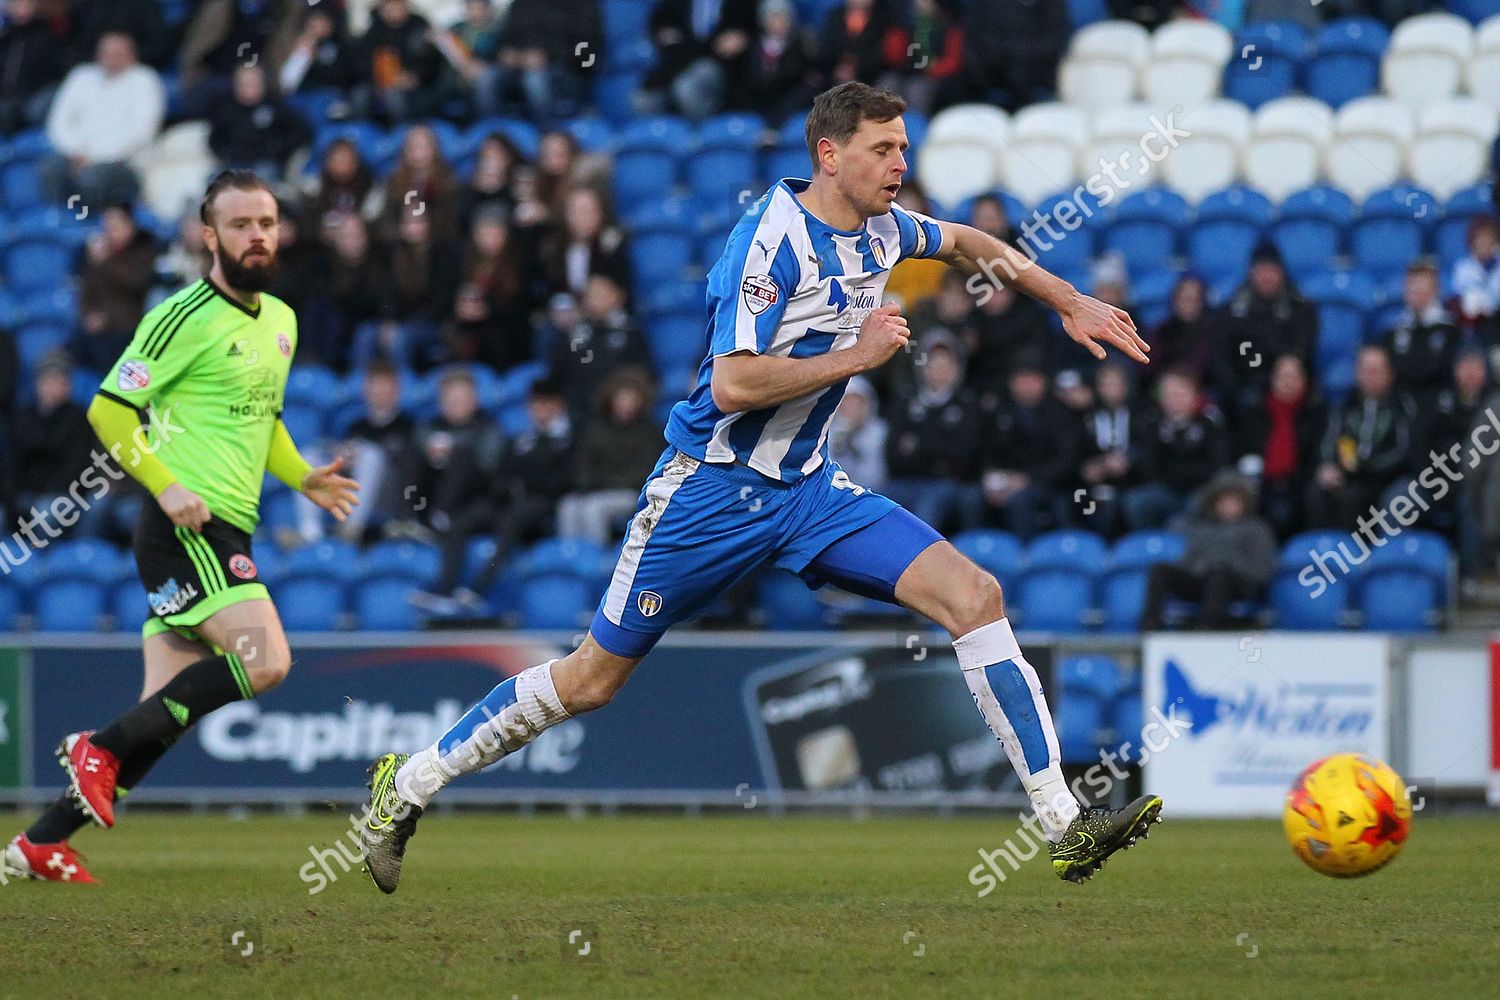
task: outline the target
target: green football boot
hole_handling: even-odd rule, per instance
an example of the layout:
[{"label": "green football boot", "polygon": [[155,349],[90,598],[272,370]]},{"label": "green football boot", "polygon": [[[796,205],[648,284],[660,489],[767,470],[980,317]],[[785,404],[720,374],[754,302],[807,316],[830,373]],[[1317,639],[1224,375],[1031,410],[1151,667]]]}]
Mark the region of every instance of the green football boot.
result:
[{"label": "green football boot", "polygon": [[1146,839],[1150,825],[1159,821],[1163,801],[1157,796],[1148,795],[1140,797],[1118,810],[1088,806],[1083,808],[1064,833],[1063,838],[1049,848],[1054,870],[1062,880],[1081,884],[1096,874],[1111,855],[1132,845],[1139,839]]},{"label": "green football boot", "polygon": [[410,758],[410,754],[386,754],[375,761],[368,771],[370,795],[361,835],[365,856],[365,869],[380,890],[388,894],[394,893],[398,887],[406,844],[413,835],[424,810],[401,799],[395,788],[395,774]]}]

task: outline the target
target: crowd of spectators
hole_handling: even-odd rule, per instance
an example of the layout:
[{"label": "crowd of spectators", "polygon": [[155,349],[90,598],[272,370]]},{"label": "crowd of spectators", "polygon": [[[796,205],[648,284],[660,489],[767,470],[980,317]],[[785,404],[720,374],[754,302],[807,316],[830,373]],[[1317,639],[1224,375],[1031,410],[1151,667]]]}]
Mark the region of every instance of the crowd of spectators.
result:
[{"label": "crowd of spectators", "polygon": [[[569,132],[552,126],[588,103],[588,54],[602,46],[596,0],[515,0],[500,14],[485,0],[466,0],[459,22],[434,28],[417,0],[203,0],[171,43],[154,2],[8,0],[0,47],[0,128],[45,127],[54,151],[43,172],[50,198],[85,189],[102,222],[78,261],[78,326],[67,355],[51,356],[18,388],[14,343],[0,331],[1,486],[14,514],[65,488],[86,462],[92,436],[68,385],[72,368],[100,372],[117,356],[150,304],[203,274],[208,260],[197,218],[189,212],[164,245],[130,211],[140,184],[126,163],[170,121],[204,119],[218,161],[257,169],[276,182],[284,208],[277,293],[299,314],[298,363],[359,375],[364,412],[310,451],[348,456],[366,501],[342,532],[353,540],[410,536],[440,547],[444,571],[426,605],[437,612],[479,606],[487,586],[521,547],[553,533],[614,543],[661,448],[662,407],[685,387],[661,384],[635,309],[627,235],[613,216],[607,160],[584,154]],[[887,493],[945,532],[999,526],[1027,539],[1054,528],[1085,527],[1114,538],[1127,531],[1254,519],[1283,540],[1307,528],[1351,530],[1487,419],[1500,424],[1492,374],[1500,363],[1500,224],[1481,216],[1469,230],[1470,254],[1447,276],[1420,260],[1407,271],[1402,315],[1358,355],[1353,393],[1324,401],[1317,380],[1318,316],[1270,244],[1255,248],[1244,284],[1215,307],[1202,280],[1185,274],[1172,292],[1170,317],[1147,332],[1154,364],[1092,363],[1036,303],[1004,287],[976,297],[960,275],[915,262],[899,267],[889,286],[911,320],[912,349],[850,387],[838,409],[829,445],[855,481]],[[1047,90],[1069,31],[1062,4],[915,2],[908,18],[878,0],[846,0],[819,25],[800,25],[788,0],[662,0],[649,20],[658,58],[636,101],[698,118],[725,108],[750,107],[773,120],[805,106],[819,87],[856,77],[899,89],[919,109],[978,98],[1018,105]],[[1448,490],[1423,480],[1423,525],[1450,536],[1468,573],[1493,573],[1500,550],[1500,467],[1482,454]],[[284,98],[302,88],[338,88],[349,115],[408,125],[395,167],[383,176],[349,140],[334,140],[306,170],[294,168],[312,127]],[[426,118],[500,114],[527,116],[544,128],[534,158],[499,131],[485,139],[467,172],[448,162]],[[503,430],[466,363],[500,374],[528,364],[546,371],[529,389],[524,425]],[[1163,572],[1153,583],[1153,599],[1213,586],[1212,619],[1247,586],[1235,576],[1191,583]],[[402,396],[411,372],[439,371],[436,413],[420,419]],[[278,530],[282,546],[302,545],[336,529],[309,506]],[[1090,280],[1094,294],[1130,307],[1123,263],[1102,258]],[[979,198],[966,221],[1000,237],[1013,235],[999,198]],[[490,564],[466,578],[467,541],[481,534],[495,538]],[[93,532],[126,538],[130,492],[116,515],[89,519]],[[1225,568],[1202,552],[1189,550],[1198,576]],[[925,211],[915,184],[901,201]],[[159,71],[181,70],[169,91]]]}]

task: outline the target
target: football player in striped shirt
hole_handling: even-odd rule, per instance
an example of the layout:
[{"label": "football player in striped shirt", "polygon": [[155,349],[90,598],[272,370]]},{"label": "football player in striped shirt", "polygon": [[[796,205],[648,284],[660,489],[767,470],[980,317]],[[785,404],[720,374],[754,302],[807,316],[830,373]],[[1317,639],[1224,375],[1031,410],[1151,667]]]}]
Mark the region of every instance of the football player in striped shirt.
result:
[{"label": "football player in striped shirt", "polygon": [[530,668],[499,684],[433,745],[414,755],[386,754],[371,767],[371,799],[363,833],[369,872],[382,891],[395,892],[407,843],[426,804],[448,781],[489,765],[565,718],[605,706],[666,629],[699,613],[727,588],[765,565],[789,569],[814,586],[825,583],[907,607],[948,630],[975,703],[1017,770],[1050,842],[1055,871],[1066,880],[1086,880],[1113,853],[1141,837],[1162,808],[1160,798],[1145,795],[1118,811],[1081,807],[1062,778],[1057,739],[1036,671],[1026,662],[1007,619],[1000,585],[930,527],[892,501],[853,482],[827,453],[828,426],[850,377],[878,368],[908,344],[907,322],[882,296],[891,267],[904,258],[937,258],[970,275],[1005,273],[1010,284],[1056,311],[1068,335],[1102,359],[1107,344],[1144,363],[1147,349],[1126,313],[1079,292],[997,239],[972,228],[920,216],[894,204],[907,168],[904,100],[862,84],[849,82],[819,96],[806,122],[812,180],[782,179],[742,217],[708,279],[708,349],[691,396],[674,407],[665,433],[668,444],[642,494],[607,590],[581,647],[566,656]]}]

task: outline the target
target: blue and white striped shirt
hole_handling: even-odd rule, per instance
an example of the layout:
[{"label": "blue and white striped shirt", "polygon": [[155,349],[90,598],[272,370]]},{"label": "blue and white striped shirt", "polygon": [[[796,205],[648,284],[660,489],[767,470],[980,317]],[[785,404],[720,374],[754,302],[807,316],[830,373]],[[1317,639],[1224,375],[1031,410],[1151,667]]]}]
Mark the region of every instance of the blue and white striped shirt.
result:
[{"label": "blue and white striped shirt", "polygon": [[890,268],[903,258],[933,256],[941,249],[942,235],[935,220],[893,206],[889,214],[870,218],[859,231],[834,230],[805,210],[793,194],[808,189],[808,180],[784,179],[771,188],[739,222],[708,278],[709,348],[692,395],[673,406],[666,431],[667,440],[685,454],[710,463],[740,462],[775,480],[794,482],[818,469],[827,457],[827,436],[834,411],[844,393],[846,380],[766,409],[726,414],[714,404],[710,385],[715,358],[739,351],[802,359],[853,347],[863,320],[881,304]]}]

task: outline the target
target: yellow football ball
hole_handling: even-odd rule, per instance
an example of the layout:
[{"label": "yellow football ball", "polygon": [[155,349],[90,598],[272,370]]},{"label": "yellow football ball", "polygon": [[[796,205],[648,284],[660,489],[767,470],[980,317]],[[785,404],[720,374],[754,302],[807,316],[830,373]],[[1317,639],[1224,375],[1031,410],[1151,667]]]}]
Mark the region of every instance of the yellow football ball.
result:
[{"label": "yellow football ball", "polygon": [[1409,833],[1412,811],[1405,781],[1385,763],[1367,755],[1346,753],[1329,756],[1310,764],[1292,785],[1286,797],[1283,818],[1284,831],[1295,854],[1313,870],[1330,877],[1351,878],[1370,874],[1387,864],[1398,855]]}]

